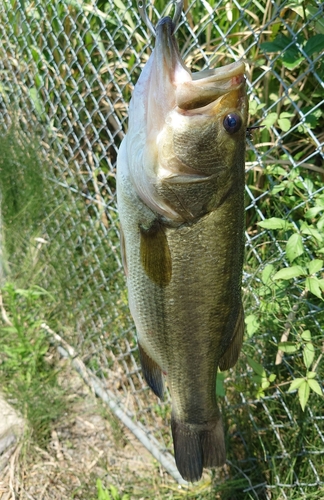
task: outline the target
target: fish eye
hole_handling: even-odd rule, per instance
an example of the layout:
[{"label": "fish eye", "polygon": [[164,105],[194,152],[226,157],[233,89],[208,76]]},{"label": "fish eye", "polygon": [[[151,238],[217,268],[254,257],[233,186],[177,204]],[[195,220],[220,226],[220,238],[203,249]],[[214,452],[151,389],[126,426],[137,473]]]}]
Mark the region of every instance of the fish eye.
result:
[{"label": "fish eye", "polygon": [[240,116],[238,114],[234,113],[228,113],[230,114],[226,115],[223,121],[223,125],[226,131],[230,134],[232,134],[236,132],[240,129],[242,124],[242,120]]}]

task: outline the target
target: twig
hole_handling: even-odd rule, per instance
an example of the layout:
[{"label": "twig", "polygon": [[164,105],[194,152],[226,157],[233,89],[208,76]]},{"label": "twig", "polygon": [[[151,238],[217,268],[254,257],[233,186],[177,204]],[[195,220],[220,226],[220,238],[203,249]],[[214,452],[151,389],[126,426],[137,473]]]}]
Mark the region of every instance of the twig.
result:
[{"label": "twig", "polygon": [[9,486],[12,497],[12,500],[15,500],[16,497],[15,494],[14,482],[16,478],[16,482],[17,480],[17,474],[15,474],[15,463],[17,456],[19,456],[22,446],[21,442],[17,447],[15,451],[10,460],[9,473]]},{"label": "twig", "polygon": [[[298,310],[300,301],[304,299],[307,296],[308,290],[305,288],[301,294],[298,301],[292,308],[291,312],[288,314],[287,321],[285,324],[285,328],[286,328],[281,337],[280,342],[280,343],[289,341],[288,340],[289,336],[293,321],[294,321]],[[282,362],[284,353],[283,351],[279,349],[276,356],[275,365],[280,365]]]},{"label": "twig", "polygon": [[314,363],[312,367],[312,371],[315,372],[316,372],[318,366],[323,356],[324,350],[324,342],[322,345],[322,351],[318,358]]},{"label": "twig", "polygon": [[104,450],[101,450],[98,454],[98,455],[91,463],[87,468],[88,472],[95,466],[100,459],[104,453]]},{"label": "twig", "polygon": [[1,291],[0,294],[0,305],[2,318],[4,321],[8,326],[13,326],[12,322],[10,321],[8,317],[5,309],[3,303],[3,299]]}]

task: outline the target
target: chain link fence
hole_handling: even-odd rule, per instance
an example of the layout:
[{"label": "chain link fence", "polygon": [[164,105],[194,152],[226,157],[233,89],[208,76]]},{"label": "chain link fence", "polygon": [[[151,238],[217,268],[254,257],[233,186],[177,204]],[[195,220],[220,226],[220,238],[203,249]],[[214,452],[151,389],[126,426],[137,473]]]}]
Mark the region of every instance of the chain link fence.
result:
[{"label": "chain link fence", "polygon": [[[298,380],[321,379],[324,317],[321,297],[324,238],[322,215],[324,204],[323,169],[324,119],[323,4],[319,2],[246,1],[188,0],[177,33],[182,57],[193,70],[223,64],[243,57],[246,62],[251,108],[251,125],[265,125],[248,138],[246,170],[246,257],[243,282],[247,327],[246,341],[237,367],[221,378],[218,390],[227,437],[228,463],[212,478],[231,480],[239,494],[235,498],[271,499],[314,498],[324,487],[323,470],[324,434],[321,396],[306,382],[303,401]],[[134,327],[129,314],[125,284],[120,258],[115,186],[117,151],[127,127],[127,109],[132,90],[154,44],[151,35],[141,21],[135,4],[128,0],[2,0],[0,7],[0,108],[1,134],[5,135],[13,126],[20,130],[22,150],[29,140],[37,145],[43,156],[51,204],[38,235],[46,265],[41,283],[61,298],[56,311],[62,337],[73,347],[87,367],[110,393],[111,398],[162,456],[173,450],[169,428],[170,400],[160,404],[144,382],[139,366]],[[156,1],[148,9],[154,23],[162,13],[165,3]],[[283,269],[294,269],[289,277],[273,274]],[[279,342],[288,341],[277,361]],[[297,381],[291,393],[287,391],[293,380]],[[311,353],[307,358],[306,343]]]}]

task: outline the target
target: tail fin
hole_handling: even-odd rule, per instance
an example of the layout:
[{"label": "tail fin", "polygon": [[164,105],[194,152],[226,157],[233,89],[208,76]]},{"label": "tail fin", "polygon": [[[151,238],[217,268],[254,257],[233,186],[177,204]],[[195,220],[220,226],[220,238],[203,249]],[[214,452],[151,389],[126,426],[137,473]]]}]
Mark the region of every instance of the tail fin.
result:
[{"label": "tail fin", "polygon": [[214,467],[223,465],[226,459],[224,433],[221,419],[220,417],[216,420],[205,425],[191,424],[177,420],[172,414],[171,425],[176,465],[183,479],[192,482],[198,481],[202,475],[203,467]]}]

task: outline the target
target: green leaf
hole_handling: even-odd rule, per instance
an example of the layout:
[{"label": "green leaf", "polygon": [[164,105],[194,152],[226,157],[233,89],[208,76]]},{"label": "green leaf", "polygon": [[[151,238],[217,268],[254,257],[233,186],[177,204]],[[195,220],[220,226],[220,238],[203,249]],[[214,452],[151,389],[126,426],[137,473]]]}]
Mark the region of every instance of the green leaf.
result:
[{"label": "green leaf", "polygon": [[306,367],[307,368],[309,368],[311,365],[314,359],[315,355],[315,351],[314,346],[312,343],[308,342],[309,343],[306,343],[303,349],[303,360]]},{"label": "green leaf", "polygon": [[119,494],[117,489],[114,485],[110,485],[110,492],[113,498],[113,500],[118,500],[119,498]]},{"label": "green leaf", "polygon": [[[275,165],[268,165],[266,168],[266,172],[270,174],[281,176],[285,176],[287,174],[286,170],[279,165],[277,165],[273,164]],[[276,98],[277,100],[277,97]]]},{"label": "green leaf", "polygon": [[282,59],[283,61],[283,65],[288,69],[295,69],[301,62],[305,60],[305,59],[303,56],[296,58],[294,54],[288,53],[290,54],[286,53]]},{"label": "green leaf", "polygon": [[287,185],[287,181],[282,181],[284,182],[274,185],[271,191],[272,194],[274,195],[286,189]]},{"label": "green leaf", "polygon": [[268,378],[268,379],[270,382],[274,382],[276,378],[276,374],[270,374]]},{"label": "green leaf", "polygon": [[247,359],[249,364],[254,371],[256,373],[263,378],[264,377],[266,377],[266,372],[262,365],[258,363],[248,356],[247,355]]},{"label": "green leaf", "polygon": [[283,112],[280,113],[280,118],[292,118],[294,115],[294,113],[288,112],[283,111]]},{"label": "green leaf", "polygon": [[264,391],[265,390],[270,386],[270,381],[266,379],[263,379],[261,383],[261,387]]},{"label": "green leaf", "polygon": [[304,252],[304,248],[301,235],[294,233],[288,240],[286,246],[286,256],[290,263],[299,256],[303,254]]},{"label": "green leaf", "polygon": [[269,264],[263,269],[261,277],[262,281],[264,284],[268,284],[271,275],[274,269],[274,266],[271,264]]},{"label": "green leaf", "polygon": [[311,227],[303,226],[302,230],[301,228],[301,233],[307,235],[309,235],[315,238],[317,241],[322,242],[323,240],[323,238],[321,234],[315,228]]},{"label": "green leaf", "polygon": [[263,109],[261,108],[265,107],[265,103],[262,103],[258,104],[257,101],[253,100],[249,102],[249,114],[252,115],[256,114],[258,110]]},{"label": "green leaf", "polygon": [[296,277],[302,276],[307,274],[304,269],[300,266],[291,266],[293,267],[288,267],[280,270],[273,276],[273,280],[277,280],[281,279],[285,280],[289,280]]},{"label": "green leaf", "polygon": [[322,215],[319,219],[316,225],[319,231],[323,232],[324,228],[324,216]]},{"label": "green leaf", "polygon": [[260,48],[265,52],[269,53],[270,52],[278,52],[285,47],[281,47],[275,42],[265,42],[260,44]]},{"label": "green leaf", "polygon": [[309,381],[308,380],[304,380],[302,384],[299,386],[298,393],[300,404],[303,411],[304,411],[309,397],[310,391]]},{"label": "green leaf", "polygon": [[305,375],[307,375],[307,379],[312,379],[316,377],[316,372],[310,371]]},{"label": "green leaf", "polygon": [[260,125],[269,128],[274,125],[274,124],[277,120],[278,116],[278,114],[273,112],[274,113],[268,113],[268,114],[265,119],[263,119]]},{"label": "green leaf", "polygon": [[42,100],[39,97],[37,89],[34,87],[33,87],[29,89],[29,94],[30,98],[32,101],[36,112],[38,116],[38,117],[42,119],[45,115],[45,111]]},{"label": "green leaf", "polygon": [[18,331],[18,329],[16,327],[12,326],[8,326],[2,327],[1,325],[1,330],[2,332],[11,333],[15,333],[15,335]]},{"label": "green leaf", "polygon": [[263,380],[266,378],[259,375],[254,374],[253,376],[252,374],[252,381],[256,383],[257,385],[261,386],[262,380]]},{"label": "green leaf", "polygon": [[323,291],[324,291],[324,279],[318,279],[317,282],[318,280],[318,284]]},{"label": "green leaf", "polygon": [[285,220],[279,218],[273,217],[272,218],[266,219],[257,223],[260,227],[267,229],[283,229],[285,230],[289,228],[290,224],[290,223]]},{"label": "green leaf", "polygon": [[280,342],[278,345],[278,349],[286,353],[292,353],[296,352],[299,348],[299,345],[294,342]]},{"label": "green leaf", "polygon": [[310,389],[316,393],[321,396],[323,396],[322,390],[319,384],[316,380],[312,379],[308,379],[308,383],[310,387]]},{"label": "green leaf", "polygon": [[279,118],[278,120],[278,124],[282,131],[287,132],[291,127],[291,121],[289,119],[285,118]]},{"label": "green leaf", "polygon": [[323,268],[323,260],[319,259],[313,259],[308,265],[309,272],[310,274],[314,274],[319,271]]},{"label": "green leaf", "polygon": [[259,323],[256,316],[252,314],[246,317],[245,316],[245,321],[248,337],[251,338],[258,329],[259,327]]},{"label": "green leaf", "polygon": [[316,35],[310,38],[307,42],[303,48],[307,55],[310,56],[317,52],[321,52],[324,48],[324,34],[316,34]]},{"label": "green leaf", "polygon": [[257,102],[254,100],[250,101],[249,102],[249,113],[250,115],[254,115],[257,111]]},{"label": "green leaf", "polygon": [[271,42],[265,42],[260,45],[261,49],[265,52],[280,52],[287,48],[292,41],[292,38],[286,36],[282,34],[280,34]]},{"label": "green leaf", "polygon": [[301,334],[301,338],[306,341],[311,341],[311,334],[310,330],[306,330]]},{"label": "green leaf", "polygon": [[265,397],[265,394],[261,387],[259,387],[256,394],[256,399],[259,400],[261,398]]},{"label": "green leaf", "polygon": [[323,298],[322,295],[321,287],[318,279],[317,278],[307,277],[305,283],[306,288],[314,295],[321,299]]},{"label": "green leaf", "polygon": [[289,387],[288,392],[292,392],[300,387],[305,380],[304,378],[297,378],[293,380]]},{"label": "green leaf", "polygon": [[308,218],[313,219],[319,213],[324,210],[324,208],[319,206],[317,206],[309,209],[305,214],[305,218]]}]

